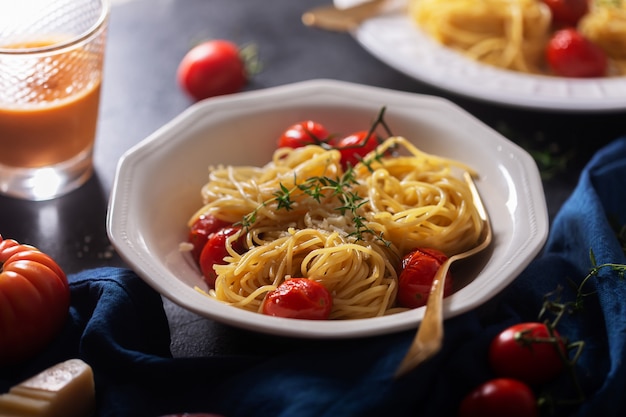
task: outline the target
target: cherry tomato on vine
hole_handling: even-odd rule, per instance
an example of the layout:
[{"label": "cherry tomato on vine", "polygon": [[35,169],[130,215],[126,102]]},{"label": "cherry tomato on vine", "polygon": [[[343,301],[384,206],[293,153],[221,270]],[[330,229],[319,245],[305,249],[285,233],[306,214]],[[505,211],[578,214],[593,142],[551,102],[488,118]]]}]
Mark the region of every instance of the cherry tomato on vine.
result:
[{"label": "cherry tomato on vine", "polygon": [[332,309],[332,297],[329,291],[320,283],[311,279],[305,278],[290,278],[281,283],[275,290],[268,293],[263,303],[263,313],[267,315],[289,318],[313,320],[324,320],[328,318]]},{"label": "cherry tomato on vine", "polygon": [[515,378],[532,385],[548,382],[564,371],[564,358],[566,354],[565,342],[559,333],[554,328],[552,336],[546,324],[537,322],[528,322],[514,325],[506,329],[492,340],[489,350],[489,358],[490,366],[497,375],[505,377]]},{"label": "cherry tomato on vine", "polygon": [[202,215],[194,222],[190,228],[188,239],[188,242],[193,245],[193,249],[191,252],[194,259],[198,262],[203,248],[210,237],[218,231],[230,225],[230,223],[219,219],[212,215]]},{"label": "cherry tomato on vine", "polygon": [[278,139],[278,147],[285,147],[296,148],[327,141],[329,137],[329,133],[323,125],[317,122],[311,120],[307,120],[295,124],[286,129]]},{"label": "cherry tomato on vine", "polygon": [[587,39],[575,29],[563,29],[556,32],[549,41],[546,47],[546,59],[550,68],[555,75],[566,77],[601,77],[606,75],[608,64],[608,60],[604,51]]},{"label": "cherry tomato on vine", "polygon": [[465,397],[461,403],[459,409],[458,417],[537,417],[539,414],[537,402],[535,395],[528,385],[520,381],[509,378],[499,378],[487,381],[479,386]]},{"label": "cherry tomato on vine", "polygon": [[[222,265],[226,263],[224,259],[228,254],[226,247],[226,242],[229,237],[241,231],[239,227],[226,227],[214,233],[207,241],[202,250],[199,261],[200,268],[203,274],[205,281],[210,288],[214,288],[217,275],[212,267],[215,265]],[[243,236],[236,240],[232,244],[233,249],[238,253],[243,253],[245,249],[243,242]]]},{"label": "cherry tomato on vine", "polygon": [[191,49],[182,59],[177,70],[177,78],[180,85],[188,94],[196,100],[200,100],[210,97],[234,93],[239,91],[246,83],[248,78],[246,69],[245,60],[241,57],[239,47],[230,41],[222,40],[210,40],[202,43]]},{"label": "cherry tomato on vine", "polygon": [[589,12],[589,0],[542,0],[550,9],[552,16],[553,23],[557,26],[576,26],[580,19]]},{"label": "cherry tomato on vine", "polygon": [[376,134],[374,132],[367,137],[368,131],[358,131],[339,140],[335,146],[341,152],[341,162],[345,169],[349,165],[354,166],[371,151],[375,150],[380,143]]},{"label": "cherry tomato on vine", "polygon": [[[402,260],[402,269],[400,272],[398,280],[398,290],[397,301],[401,306],[409,308],[416,308],[425,305],[429,295],[434,277],[442,264],[446,261],[447,257],[443,252],[430,248],[420,248],[404,256]],[[452,293],[453,281],[450,272],[448,272],[444,284],[444,298]]]},{"label": "cherry tomato on vine", "polygon": [[70,291],[65,273],[50,256],[29,245],[21,244],[12,239],[3,240],[0,235],[0,365],[14,364],[22,361],[37,353],[47,345],[61,329],[67,317],[70,303]]}]

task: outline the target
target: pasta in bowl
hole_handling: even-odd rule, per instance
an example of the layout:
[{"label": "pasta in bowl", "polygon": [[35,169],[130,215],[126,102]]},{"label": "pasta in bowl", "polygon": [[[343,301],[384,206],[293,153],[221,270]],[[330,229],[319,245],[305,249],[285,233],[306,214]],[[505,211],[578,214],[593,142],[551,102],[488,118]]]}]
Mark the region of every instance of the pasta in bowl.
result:
[{"label": "pasta in bowl", "polygon": [[473,247],[481,235],[482,221],[473,203],[470,187],[454,170],[473,171],[462,163],[422,152],[405,138],[392,137],[385,140],[354,167],[343,168],[340,150],[314,145],[295,148],[278,148],[269,164],[258,168],[226,166],[212,168],[201,193],[205,204],[188,222],[193,227],[200,219],[215,218],[227,228],[232,224],[243,224],[237,234],[224,241],[224,250],[210,243],[199,258],[211,288],[208,295],[228,304],[251,311],[264,312],[266,296],[291,277],[307,277],[320,283],[331,293],[329,319],[351,319],[377,317],[406,310],[407,306],[396,302],[396,298],[419,297],[411,306],[424,305],[429,293],[397,294],[410,291],[406,286],[398,287],[402,259],[417,248],[433,249],[450,256]]},{"label": "pasta in bowl", "polygon": [[[423,316],[423,308],[398,310],[392,301],[396,260],[413,246],[404,226],[397,226],[394,238],[393,223],[384,217],[415,219],[418,214],[380,208],[398,203],[384,194],[397,194],[408,187],[397,187],[398,178],[408,182],[406,161],[428,155],[448,170],[474,169],[478,187],[488,206],[496,238],[491,250],[462,266],[464,270],[456,274],[453,293],[445,300],[445,317],[451,317],[482,304],[506,286],[539,251],[547,235],[547,213],[537,167],[527,153],[446,100],[327,80],[317,80],[209,100],[195,105],[126,153],[119,162],[106,227],[116,250],[143,279],[170,300],[202,316],[236,326],[266,333],[313,338],[340,338],[373,335],[415,328]],[[330,198],[328,207],[313,206],[307,201],[295,201],[294,209],[273,220],[270,204],[277,188],[293,189],[310,177],[333,178],[347,172],[337,164],[337,151],[310,146],[299,150],[276,150],[276,139],[287,123],[307,118],[323,120],[331,132],[340,132],[369,124],[382,105],[387,107],[386,119],[396,135],[379,147],[382,154],[392,149],[403,154],[384,170],[355,165],[352,173],[363,178],[351,190],[368,201],[357,215],[367,221],[356,227],[351,216],[333,215],[338,203]],[[332,292],[345,294],[342,300],[372,296],[381,302],[364,301],[365,308],[344,307],[340,300],[331,320],[305,321],[259,314],[259,304],[265,295],[251,297],[250,309],[233,306],[249,296],[239,289],[236,278],[246,274],[247,267],[274,271],[253,276],[295,276],[310,271],[336,278]],[[246,236],[246,251],[229,253],[234,260],[256,262],[233,262],[215,266],[218,283],[213,291],[203,278],[200,269],[179,246],[188,238],[189,224],[196,216],[222,210],[222,221],[239,222],[254,212],[255,218]],[[351,267],[367,273],[372,292],[359,291],[344,279]],[[256,282],[249,291],[276,286],[280,283]],[[406,207],[427,195],[404,195]],[[347,244],[355,252],[349,256],[333,247]],[[325,161],[322,170],[311,165],[315,158]],[[226,303],[209,293],[223,290]],[[360,231],[361,239],[347,239],[354,231]],[[460,246],[471,245],[471,233],[461,233],[469,239]],[[334,266],[336,275],[323,271]],[[454,245],[462,240],[455,237],[449,240]],[[310,248],[297,254],[294,248]],[[247,186],[258,190],[242,192]],[[470,214],[467,229],[472,230]],[[314,168],[313,174],[303,172]]]}]

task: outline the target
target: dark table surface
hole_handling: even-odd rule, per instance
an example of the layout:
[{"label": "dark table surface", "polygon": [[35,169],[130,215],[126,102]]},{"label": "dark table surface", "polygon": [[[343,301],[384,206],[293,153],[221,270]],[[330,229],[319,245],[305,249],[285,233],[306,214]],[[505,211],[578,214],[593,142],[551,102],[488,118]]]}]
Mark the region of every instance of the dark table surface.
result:
[{"label": "dark table surface", "polygon": [[[329,78],[417,93],[441,96],[451,100],[535,155],[544,175],[544,187],[551,220],[577,183],[580,170],[596,149],[626,133],[626,111],[603,113],[565,113],[505,107],[459,96],[419,82],[391,68],[368,53],[348,34],[332,33],[305,27],[299,17],[309,8],[331,2],[327,0],[130,0],[113,0],[108,42],[99,128],[95,153],[95,176],[81,188],[65,196],[51,201],[31,202],[0,196],[0,235],[34,245],[54,257],[67,273],[103,266],[126,266],[109,243],[105,226],[108,201],[118,160],[123,153],[187,108],[192,102],[178,87],[175,74],[179,61],[192,45],[202,40],[220,38],[257,45],[263,68],[244,89],[254,90],[310,79]],[[164,300],[172,334],[172,353],[176,356],[192,356],[244,352],[250,339],[264,336],[226,326],[200,317]],[[273,337],[273,343],[299,343]]]}]

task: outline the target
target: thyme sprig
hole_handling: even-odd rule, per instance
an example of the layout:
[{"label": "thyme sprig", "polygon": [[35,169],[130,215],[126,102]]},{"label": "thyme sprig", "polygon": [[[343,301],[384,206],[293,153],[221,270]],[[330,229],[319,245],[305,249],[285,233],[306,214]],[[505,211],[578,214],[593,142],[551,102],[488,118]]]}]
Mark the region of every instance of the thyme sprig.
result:
[{"label": "thyme sprig", "polygon": [[[325,199],[337,198],[339,204],[335,209],[343,216],[350,215],[355,230],[347,235],[358,240],[364,240],[364,234],[369,234],[386,246],[390,246],[391,242],[384,240],[382,232],[378,233],[367,226],[367,218],[360,214],[360,210],[368,201],[353,190],[353,186],[359,184],[353,167],[348,163],[342,175],[335,178],[324,176],[316,176],[308,178],[299,183],[294,172],[294,185],[290,188],[283,183],[279,183],[279,189],[273,193],[273,197],[261,203],[251,212],[243,217],[242,221],[236,223],[246,230],[256,222],[261,209],[271,204],[276,204],[276,210],[284,210],[289,211],[294,209],[298,201],[298,196],[305,195],[320,203]],[[374,121],[371,125],[365,137],[368,138],[380,128],[384,130],[388,137],[394,136],[384,118],[386,107],[383,106],[379,111]],[[334,143],[332,135],[326,138],[317,137],[312,131],[305,130],[312,143],[327,150],[334,149],[339,149]],[[377,152],[372,157],[365,160],[359,157],[358,159],[369,171],[373,172],[372,164],[376,161],[380,161],[384,155]],[[341,149],[356,149],[366,146],[366,141],[354,145],[341,147]],[[381,136],[375,135],[380,145],[384,140]]]},{"label": "thyme sprig", "polygon": [[299,183],[294,173],[294,186],[290,188],[280,182],[278,190],[273,193],[273,197],[263,202],[254,210],[243,218],[240,224],[245,228],[249,228],[257,221],[258,213],[262,208],[274,203],[276,204],[276,209],[290,211],[294,209],[299,200],[299,196],[305,195],[320,203],[324,200],[336,198],[339,204],[335,209],[343,216],[349,215],[353,223],[355,230],[347,235],[357,240],[364,240],[364,234],[369,234],[387,246],[391,244],[384,239],[382,233],[378,233],[367,226],[367,220],[359,211],[369,201],[354,191],[353,187],[359,184],[353,167],[348,167],[343,175],[333,178],[326,176],[318,176],[310,177]]},{"label": "thyme sprig", "polygon": [[[387,108],[383,106],[372,123],[371,124],[369,129],[364,137],[369,139],[373,134],[378,144],[383,143],[385,139],[394,136],[384,117]],[[309,137],[311,144],[319,146],[326,150],[330,150],[334,149],[341,150],[364,148],[368,144],[367,140],[351,145],[338,145],[335,141],[336,138],[332,135],[324,138],[318,137],[304,126],[303,127],[305,132]],[[380,162],[385,155],[381,153],[375,152],[374,156],[366,160],[359,155],[355,155],[356,159],[366,167],[371,172],[373,172],[372,164],[375,162]],[[384,130],[386,136],[383,137],[375,133],[380,129]]]},{"label": "thyme sprig", "polygon": [[[383,106],[380,110],[374,122],[371,126],[365,137],[368,138],[379,128],[379,126],[383,128],[387,135],[387,138],[394,136],[391,130],[387,124],[384,118],[386,107]],[[357,155],[358,161],[362,163],[370,172],[373,172],[372,163],[375,162],[380,162],[384,155],[376,151],[374,155],[371,159],[366,160],[362,158]],[[363,142],[357,145],[353,146],[354,148],[363,147],[365,146],[367,141],[363,141]],[[376,136],[379,144],[383,142],[383,140],[380,136]],[[345,147],[344,149],[352,148],[350,147]]]},{"label": "thyme sprig", "polygon": [[598,276],[602,269],[609,269],[617,274],[618,279],[624,280],[626,273],[626,265],[615,263],[608,263],[598,264],[592,249],[589,253],[591,264],[590,271],[577,288],[576,300],[574,301],[572,306],[574,310],[583,310],[583,302],[585,297],[595,294],[595,291],[589,292],[584,291],[583,289],[587,282],[592,278]]},{"label": "thyme sprig", "polygon": [[[386,134],[386,138],[394,136],[390,128],[384,118],[386,110],[384,105],[379,111],[375,119],[371,124],[366,136],[364,137],[368,138],[380,128],[382,128]],[[319,146],[327,150],[336,149],[340,149],[335,145],[334,140],[336,139],[333,135],[323,138],[316,135],[304,126],[303,127],[305,132],[309,137],[311,143]],[[341,149],[358,149],[366,146],[366,141],[352,145],[342,147]],[[383,142],[385,139],[376,134],[376,138],[379,144]],[[380,159],[379,155],[374,159]]]},{"label": "thyme sprig", "polygon": [[[584,299],[596,293],[585,288],[591,279],[598,276],[601,270],[609,269],[617,274],[618,279],[623,280],[626,276],[626,264],[606,263],[598,264],[594,252],[590,249],[589,254],[591,265],[588,273],[578,284],[570,282],[575,291],[575,299],[568,301],[561,301],[562,287],[558,287],[554,292],[547,294],[544,298],[544,302],[539,314],[539,320],[545,323],[550,335],[546,342],[557,344],[564,340],[555,334],[555,330],[562,318],[567,314],[574,314],[584,309]],[[577,405],[585,401],[585,394],[578,380],[575,370],[575,365],[581,355],[585,345],[584,341],[579,340],[567,343],[565,352],[574,352],[570,359],[561,349],[558,349],[576,394],[574,398],[564,399],[556,399],[548,395],[544,396],[541,401],[542,405],[553,409],[558,406]]]}]

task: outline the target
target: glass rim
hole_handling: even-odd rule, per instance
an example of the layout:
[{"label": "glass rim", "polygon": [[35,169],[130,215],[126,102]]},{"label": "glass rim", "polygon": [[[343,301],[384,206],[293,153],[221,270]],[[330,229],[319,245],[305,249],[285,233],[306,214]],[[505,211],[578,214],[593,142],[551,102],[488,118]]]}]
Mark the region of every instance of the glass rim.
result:
[{"label": "glass rim", "polygon": [[82,33],[63,40],[50,45],[27,48],[5,48],[0,45],[0,55],[25,55],[50,52],[64,49],[80,43],[84,41],[102,29],[106,24],[110,15],[111,5],[110,0],[99,0],[102,6],[99,16],[95,23]]}]

